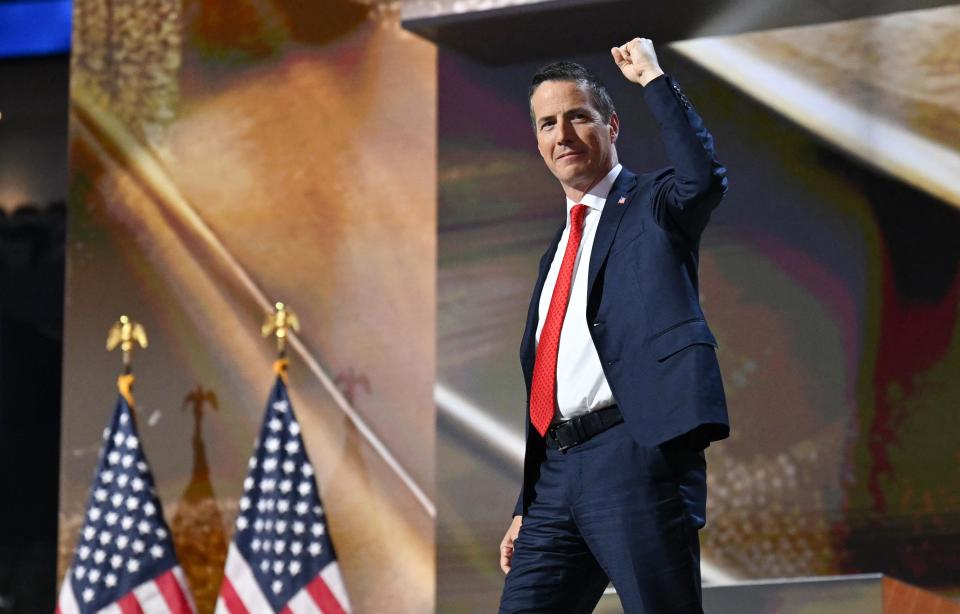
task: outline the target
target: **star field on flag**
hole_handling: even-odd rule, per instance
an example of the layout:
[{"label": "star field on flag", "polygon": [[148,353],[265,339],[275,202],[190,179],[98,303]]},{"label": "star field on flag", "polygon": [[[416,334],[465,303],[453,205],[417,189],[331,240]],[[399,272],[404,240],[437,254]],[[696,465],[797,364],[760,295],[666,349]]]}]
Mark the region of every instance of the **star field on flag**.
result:
[{"label": "star field on flag", "polygon": [[278,377],[268,401],[262,428],[255,444],[239,507],[233,540],[230,547],[216,612],[220,614],[240,614],[246,612],[320,612],[331,614],[350,611],[349,601],[343,584],[318,491],[313,468],[305,451],[300,430],[282,378]]},{"label": "star field on flag", "polygon": [[110,426],[104,430],[103,442],[82,528],[76,545],[74,557],[62,584],[56,612],[64,614],[85,614],[97,612],[110,606],[117,606],[120,612],[143,612],[147,614],[192,613],[194,609],[183,573],[177,561],[169,529],[164,519],[161,505],[156,493],[152,475],[142,449],[131,409],[125,398],[120,395]]}]

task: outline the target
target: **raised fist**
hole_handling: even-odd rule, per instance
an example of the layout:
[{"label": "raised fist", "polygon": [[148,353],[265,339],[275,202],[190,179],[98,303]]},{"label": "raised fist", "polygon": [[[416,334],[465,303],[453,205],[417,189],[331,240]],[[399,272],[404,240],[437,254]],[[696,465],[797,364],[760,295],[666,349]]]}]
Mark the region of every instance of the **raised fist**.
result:
[{"label": "raised fist", "polygon": [[644,86],[652,80],[663,73],[660,67],[654,50],[653,43],[650,39],[642,38],[636,38],[618,47],[612,47],[611,53],[615,62],[625,77],[630,81]]}]

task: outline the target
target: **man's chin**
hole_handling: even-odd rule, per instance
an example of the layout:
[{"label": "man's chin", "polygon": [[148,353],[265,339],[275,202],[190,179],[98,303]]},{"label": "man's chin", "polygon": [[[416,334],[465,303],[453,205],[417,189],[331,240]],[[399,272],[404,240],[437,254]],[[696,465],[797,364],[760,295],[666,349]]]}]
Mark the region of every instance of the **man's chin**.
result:
[{"label": "man's chin", "polygon": [[589,186],[592,178],[579,173],[565,173],[561,172],[556,174],[557,179],[565,186],[571,187],[578,189],[585,186]]},{"label": "man's chin", "polygon": [[586,161],[580,156],[571,156],[559,159],[556,163],[556,166],[559,172],[566,175],[574,175],[583,174]]}]

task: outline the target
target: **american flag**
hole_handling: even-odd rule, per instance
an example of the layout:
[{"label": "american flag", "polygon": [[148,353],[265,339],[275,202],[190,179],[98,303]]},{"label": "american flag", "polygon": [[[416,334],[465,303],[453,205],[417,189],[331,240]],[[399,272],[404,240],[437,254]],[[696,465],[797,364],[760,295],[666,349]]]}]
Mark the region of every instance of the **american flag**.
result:
[{"label": "american flag", "polygon": [[122,394],[118,400],[110,426],[105,429],[98,464],[88,502],[84,524],[79,536],[73,560],[65,575],[56,610],[57,614],[117,613],[182,614],[195,611],[183,572],[177,561],[169,529],[164,519],[161,504],[156,494],[152,475],[142,450],[132,412],[127,401]]},{"label": "american flag", "polygon": [[298,424],[282,378],[278,377],[268,400],[263,424],[250,461],[232,543],[229,548],[224,577],[216,607],[216,614],[272,613],[279,612],[296,614],[309,613],[337,614],[350,612],[350,606],[326,523],[312,466],[305,451]]}]

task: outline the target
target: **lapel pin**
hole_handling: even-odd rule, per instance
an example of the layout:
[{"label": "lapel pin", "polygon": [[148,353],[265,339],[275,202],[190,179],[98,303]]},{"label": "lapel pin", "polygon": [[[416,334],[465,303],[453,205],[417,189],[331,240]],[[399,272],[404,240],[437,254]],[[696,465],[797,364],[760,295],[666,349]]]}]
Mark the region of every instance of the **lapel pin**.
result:
[{"label": "lapel pin", "polygon": [[626,201],[626,196],[621,196],[617,202],[618,205],[624,205]]}]

